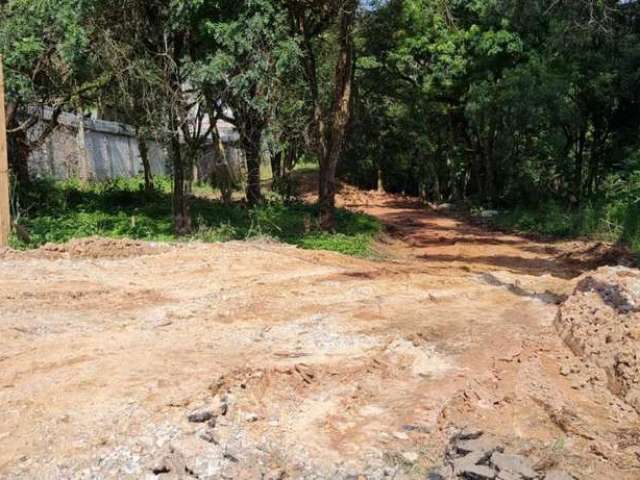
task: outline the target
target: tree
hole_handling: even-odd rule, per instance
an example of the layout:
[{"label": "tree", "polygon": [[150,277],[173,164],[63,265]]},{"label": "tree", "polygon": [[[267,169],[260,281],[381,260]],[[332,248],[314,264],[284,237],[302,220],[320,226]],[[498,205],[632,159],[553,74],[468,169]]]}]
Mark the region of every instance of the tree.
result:
[{"label": "tree", "polygon": [[560,2],[512,0],[391,0],[378,3],[362,14],[358,31],[358,65],[354,132],[350,140],[344,174],[364,184],[374,185],[380,169],[386,189],[421,195],[430,200],[463,200],[495,206],[552,199],[578,206],[598,196],[607,175],[622,173],[625,160],[639,146],[638,69],[639,63],[638,2],[622,3],[613,0]]},{"label": "tree", "polygon": [[[301,0],[288,0],[287,5],[292,23],[302,45],[305,76],[308,85],[311,104],[312,143],[319,160],[319,189],[320,227],[326,230],[334,229],[335,221],[336,170],[342,154],[351,118],[354,69],[354,55],[353,32],[358,4],[357,0],[335,0],[331,1]],[[333,27],[335,54],[335,67],[333,77],[329,87],[329,102],[323,96],[320,72],[319,56],[330,27]]]},{"label": "tree", "polygon": [[97,74],[94,51],[90,46],[92,28],[89,20],[99,14],[99,3],[76,0],[37,0],[31,1],[9,0],[0,3],[0,51],[5,59],[7,98],[7,129],[9,137],[9,154],[10,168],[22,185],[29,184],[28,158],[31,151],[42,145],[57,126],[60,114],[66,110],[73,110],[79,105],[93,103],[97,92],[110,80],[109,76]]},{"label": "tree", "polygon": [[110,69],[118,71],[120,66],[126,67],[115,88],[117,98],[112,94],[105,97],[106,102],[123,112],[127,119],[137,122],[142,131],[147,130],[155,131],[157,136],[163,137],[171,162],[174,227],[176,234],[181,235],[190,233],[193,227],[190,212],[190,191],[193,168],[211,131],[211,124],[207,125],[203,92],[193,87],[194,58],[202,54],[200,35],[206,19],[215,17],[217,10],[215,2],[203,2],[196,0],[181,2],[129,0],[120,8],[111,10],[111,15],[104,17],[103,29],[111,45],[110,52],[103,59]]},{"label": "tree", "polygon": [[279,85],[295,74],[299,53],[297,43],[288,34],[287,18],[284,11],[278,8],[278,4],[267,0],[252,0],[247,2],[229,2],[224,4],[219,17],[208,20],[205,32],[208,36],[202,40],[210,51],[197,64],[197,82],[204,91],[213,92],[206,101],[215,105],[220,117],[235,125],[240,135],[240,144],[246,155],[248,174],[246,197],[251,206],[261,201],[260,169],[261,155],[265,131],[271,122],[276,108],[281,100],[279,96]]}]

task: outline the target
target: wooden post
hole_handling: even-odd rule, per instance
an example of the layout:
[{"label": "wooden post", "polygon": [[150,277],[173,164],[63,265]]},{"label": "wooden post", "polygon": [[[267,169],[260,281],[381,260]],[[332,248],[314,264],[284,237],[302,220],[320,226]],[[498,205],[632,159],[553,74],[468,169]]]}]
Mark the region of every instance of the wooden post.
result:
[{"label": "wooden post", "polygon": [[0,247],[4,246],[8,246],[11,226],[10,215],[10,189],[9,180],[7,143],[5,109],[4,85],[3,66],[3,58],[0,54]]}]

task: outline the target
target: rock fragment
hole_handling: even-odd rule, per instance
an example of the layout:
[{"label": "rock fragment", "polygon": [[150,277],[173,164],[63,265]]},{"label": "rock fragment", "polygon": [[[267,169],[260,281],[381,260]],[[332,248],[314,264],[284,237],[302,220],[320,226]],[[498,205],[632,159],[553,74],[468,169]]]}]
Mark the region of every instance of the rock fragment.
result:
[{"label": "rock fragment", "polygon": [[199,409],[194,411],[189,414],[187,418],[189,422],[194,423],[204,423],[209,421],[215,417],[213,409],[206,407]]},{"label": "rock fragment", "polygon": [[535,480],[538,476],[524,457],[517,455],[509,455],[497,452],[491,456],[491,464],[497,468],[499,472],[507,472],[519,476],[523,479],[528,480]]},{"label": "rock fragment", "polygon": [[245,421],[249,423],[254,423],[258,421],[259,420],[259,416],[255,413],[250,412],[245,415]]},{"label": "rock fragment", "polygon": [[495,452],[502,452],[503,450],[497,441],[486,436],[483,436],[475,439],[461,440],[456,443],[456,448],[459,454],[468,454],[474,452],[478,452],[489,455],[489,456]]},{"label": "rock fragment", "polygon": [[491,468],[486,466],[480,465],[471,465],[466,467],[464,471],[460,472],[459,477],[468,480],[492,480],[496,478],[496,472]]},{"label": "rock fragment", "polygon": [[504,447],[494,438],[479,431],[462,431],[452,437],[445,455],[445,465],[429,471],[426,476],[426,480],[575,480],[564,472],[556,471],[550,472],[546,475],[535,471],[526,456],[504,453]]},{"label": "rock fragment", "polygon": [[409,464],[414,464],[418,461],[419,457],[419,455],[415,452],[404,452],[402,455],[403,460],[407,462]]},{"label": "rock fragment", "polygon": [[215,435],[214,431],[211,429],[206,429],[200,433],[199,437],[203,440],[209,443],[211,443],[215,445],[219,445],[219,441]]}]

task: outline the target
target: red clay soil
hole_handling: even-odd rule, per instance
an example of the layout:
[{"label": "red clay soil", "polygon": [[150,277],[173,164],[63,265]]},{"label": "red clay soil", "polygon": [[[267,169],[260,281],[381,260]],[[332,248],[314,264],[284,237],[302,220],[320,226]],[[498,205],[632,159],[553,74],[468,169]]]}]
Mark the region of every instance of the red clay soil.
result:
[{"label": "red clay soil", "polygon": [[[4,252],[0,259],[0,479],[62,478],[124,479],[157,478],[424,479],[429,468],[439,463],[453,431],[465,427],[484,430],[500,440],[509,452],[526,454],[540,474],[558,467],[581,479],[633,480],[640,479],[640,419],[637,411],[611,389],[603,367],[571,352],[554,328],[559,304],[575,290],[579,275],[603,261],[598,249],[583,243],[545,243],[490,231],[420,207],[414,201],[347,189],[342,203],[375,215],[387,224],[391,233],[377,245],[383,259],[357,259],[324,252],[310,252],[271,243],[156,245],[121,242],[102,250],[97,240],[31,253]],[[218,414],[215,426],[189,423],[188,414],[204,406]]]},{"label": "red clay soil", "polygon": [[575,354],[585,361],[595,364],[605,372],[610,390],[619,396],[640,413],[640,272],[634,269],[606,267],[584,275],[580,280],[574,294],[562,306],[556,321],[556,325],[562,337]]}]

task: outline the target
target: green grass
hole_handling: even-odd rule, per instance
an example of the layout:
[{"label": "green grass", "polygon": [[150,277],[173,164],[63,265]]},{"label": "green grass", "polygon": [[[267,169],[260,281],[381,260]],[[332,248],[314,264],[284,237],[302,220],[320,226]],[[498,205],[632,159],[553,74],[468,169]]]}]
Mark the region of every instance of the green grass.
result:
[{"label": "green grass", "polygon": [[585,238],[622,244],[628,247],[636,253],[640,253],[640,209],[637,203],[626,201],[615,201],[613,202],[595,202],[586,204],[580,208],[571,208],[555,202],[546,202],[536,207],[525,207],[521,206],[502,212],[496,217],[490,220],[493,225],[503,229],[514,230],[522,233],[542,235],[553,238]]},{"label": "green grass", "polygon": [[294,169],[295,172],[304,173],[314,173],[319,171],[319,167],[318,162],[312,159],[303,159],[297,163]]},{"label": "green grass", "polygon": [[[38,181],[29,191],[20,194],[18,223],[28,232],[29,239],[12,237],[12,246],[19,249],[35,248],[47,243],[62,243],[72,239],[93,236],[136,239],[152,241],[175,241],[172,225],[170,182],[166,179],[156,179],[156,192],[146,193],[142,190],[142,181],[138,178],[83,185],[77,182]],[[337,210],[337,225],[335,234],[320,232],[317,223],[317,210],[315,206],[300,203],[286,204],[275,200],[250,210],[239,204],[228,206],[203,196],[208,187],[200,186],[196,191],[198,195],[192,200],[191,211],[195,227],[192,236],[180,238],[181,241],[197,240],[211,242],[248,239],[254,237],[266,236],[307,249],[328,250],[350,255],[368,256],[373,254],[372,247],[375,237],[381,230],[381,224],[373,217],[342,210]]]}]

